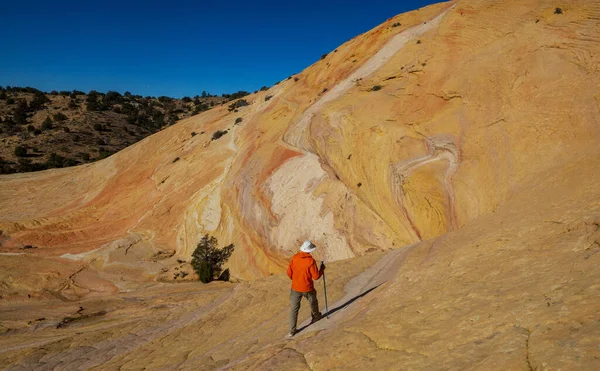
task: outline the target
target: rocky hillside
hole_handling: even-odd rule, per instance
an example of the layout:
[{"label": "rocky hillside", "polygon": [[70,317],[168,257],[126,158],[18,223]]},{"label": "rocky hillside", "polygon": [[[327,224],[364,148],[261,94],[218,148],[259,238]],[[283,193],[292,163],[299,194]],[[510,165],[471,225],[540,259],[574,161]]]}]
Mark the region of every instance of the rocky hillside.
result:
[{"label": "rocky hillside", "polygon": [[[231,95],[219,97],[205,93],[194,98],[175,99],[167,97],[144,97],[127,93],[123,95],[116,92],[100,93],[96,92],[66,91],[46,93],[33,88],[0,87],[0,174],[43,170],[48,168],[65,167],[96,161],[107,157],[142,139],[167,127],[179,120],[199,113],[226,102],[231,99]],[[233,97],[242,96],[245,92],[237,92]]]},{"label": "rocky hillside", "polygon": [[[598,91],[600,84],[600,1],[458,0],[395,16],[374,29],[343,44],[305,70],[275,86],[183,120],[103,160],[73,168],[0,176],[0,323],[5,334],[0,340],[0,363],[11,369],[313,369],[524,369],[600,369],[598,308],[600,304],[600,141]],[[331,318],[308,327],[291,340],[286,340],[290,280],[283,274],[289,258],[307,237],[318,246],[315,256],[328,262],[327,279]],[[236,244],[227,268],[240,283],[175,283],[203,234],[215,235],[223,245]],[[323,291],[318,281],[319,299],[323,306]],[[309,317],[305,304],[302,319]]]}]

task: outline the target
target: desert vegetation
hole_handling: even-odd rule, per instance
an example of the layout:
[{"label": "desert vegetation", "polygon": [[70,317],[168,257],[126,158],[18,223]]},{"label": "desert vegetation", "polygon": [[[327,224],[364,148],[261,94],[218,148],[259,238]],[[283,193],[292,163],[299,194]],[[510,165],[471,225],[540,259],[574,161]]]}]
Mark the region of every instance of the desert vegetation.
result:
[{"label": "desert vegetation", "polygon": [[0,87],[0,174],[43,170],[51,168],[71,166],[96,161],[107,157],[118,151],[183,119],[208,110],[219,105],[231,102],[235,110],[249,104],[242,98],[250,93],[243,91],[217,96],[204,91],[199,95],[177,99],[165,96],[154,97],[137,95],[127,92],[122,94],[116,91],[100,92],[93,90],[87,93],[77,90],[44,92],[31,87]]},{"label": "desert vegetation", "polygon": [[220,138],[224,135],[228,133],[226,130],[217,130],[217,131],[213,133],[212,137],[212,141],[214,141]]},{"label": "desert vegetation", "polygon": [[239,99],[228,106],[228,110],[231,112],[232,111],[237,112],[238,109],[245,106],[247,106],[250,104],[244,99]]},{"label": "desert vegetation", "polygon": [[231,244],[220,249],[218,247],[218,242],[217,238],[206,234],[198,244],[192,255],[191,265],[198,275],[201,282],[207,283],[217,278],[220,280],[229,280],[229,270],[222,271],[222,266],[230,257],[234,250],[234,244]]}]

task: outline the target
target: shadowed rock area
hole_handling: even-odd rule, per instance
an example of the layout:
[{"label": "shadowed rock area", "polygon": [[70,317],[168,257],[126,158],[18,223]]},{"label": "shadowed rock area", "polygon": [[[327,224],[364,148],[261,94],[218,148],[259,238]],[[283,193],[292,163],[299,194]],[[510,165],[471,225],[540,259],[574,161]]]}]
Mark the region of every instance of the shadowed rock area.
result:
[{"label": "shadowed rock area", "polygon": [[[600,96],[600,1],[565,1],[559,5],[549,1],[505,1],[462,0],[438,4],[391,18],[380,26],[345,43],[317,63],[266,91],[245,97],[249,105],[239,105],[236,112],[222,106],[184,120],[102,161],[68,169],[0,176],[0,362],[11,370],[50,369],[265,369],[524,369],[599,369],[600,245]],[[301,241],[308,238],[320,247],[316,258],[326,260],[331,317],[306,327],[292,339],[286,341],[289,281],[283,271]],[[205,232],[237,247],[227,265],[235,282],[172,282],[175,270],[190,270],[188,260]],[[311,317],[304,304],[299,319]]]}]

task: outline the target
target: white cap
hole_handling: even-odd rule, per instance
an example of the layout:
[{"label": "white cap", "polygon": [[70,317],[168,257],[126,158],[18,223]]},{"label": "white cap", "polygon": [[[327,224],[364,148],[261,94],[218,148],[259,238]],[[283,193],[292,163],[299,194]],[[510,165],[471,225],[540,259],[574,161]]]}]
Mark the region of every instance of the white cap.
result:
[{"label": "white cap", "polygon": [[299,249],[303,252],[309,253],[315,250],[316,248],[317,247],[308,240],[306,240]]}]

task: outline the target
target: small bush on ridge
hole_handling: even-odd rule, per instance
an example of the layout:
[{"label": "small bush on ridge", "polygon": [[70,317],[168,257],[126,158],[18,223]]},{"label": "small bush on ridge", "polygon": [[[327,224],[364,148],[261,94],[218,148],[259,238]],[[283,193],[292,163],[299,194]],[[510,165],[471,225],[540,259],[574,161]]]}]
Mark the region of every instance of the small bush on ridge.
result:
[{"label": "small bush on ridge", "polygon": [[228,133],[227,131],[219,130],[215,131],[212,136],[212,141],[219,139],[219,138]]}]

